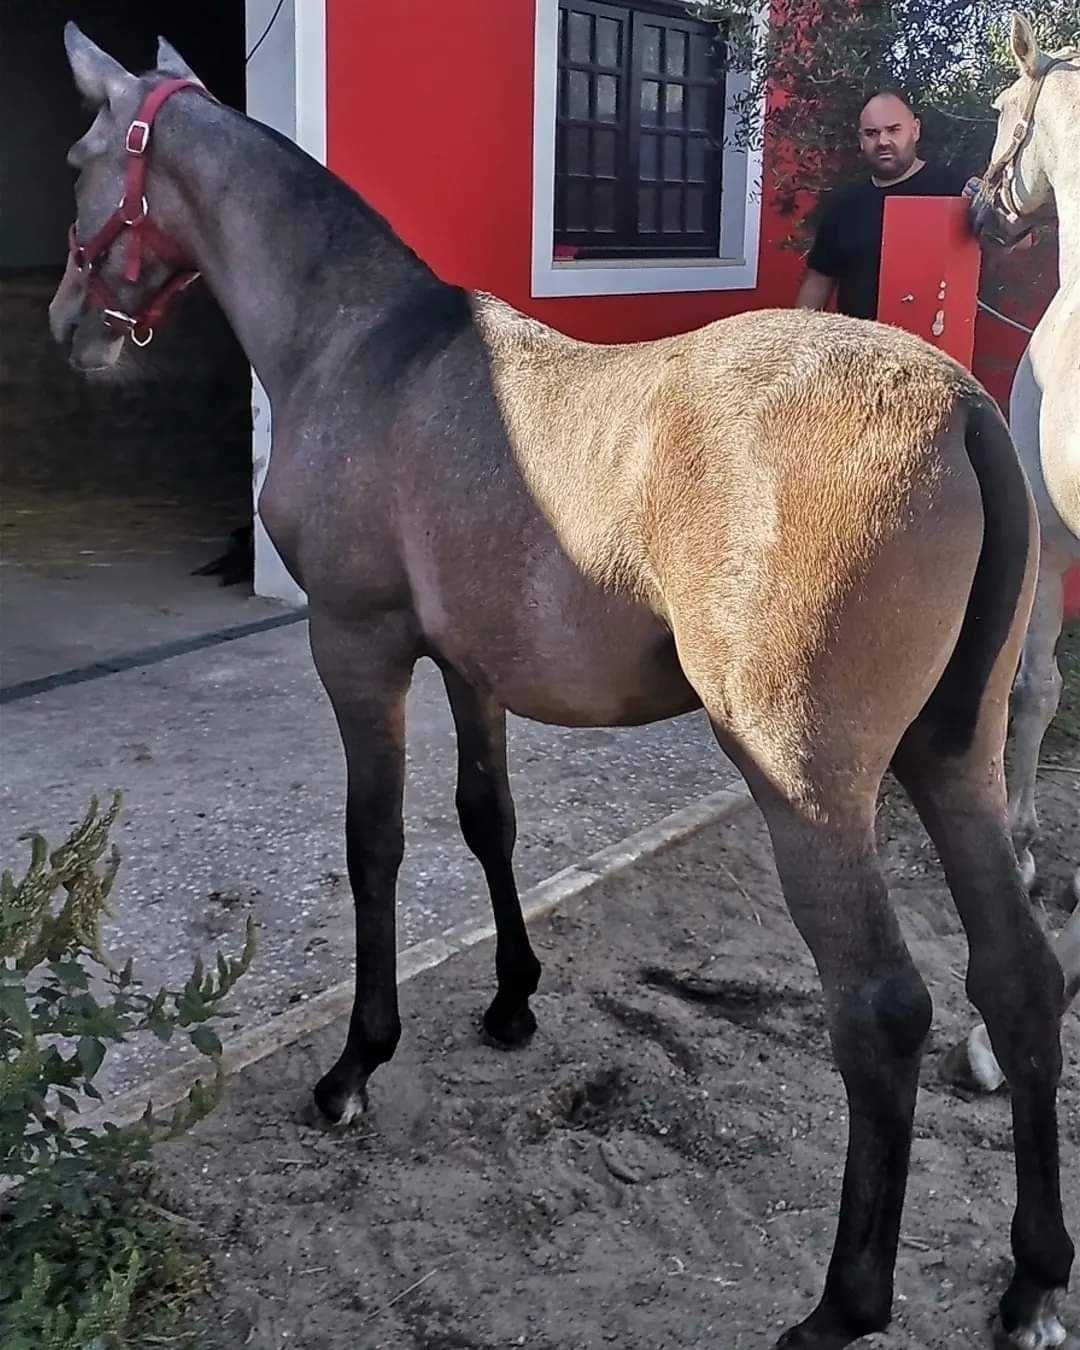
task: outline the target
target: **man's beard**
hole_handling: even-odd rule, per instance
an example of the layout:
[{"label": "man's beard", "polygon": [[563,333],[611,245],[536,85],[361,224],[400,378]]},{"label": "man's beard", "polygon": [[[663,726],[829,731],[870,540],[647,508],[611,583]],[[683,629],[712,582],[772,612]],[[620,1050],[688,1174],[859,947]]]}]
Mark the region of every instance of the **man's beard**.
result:
[{"label": "man's beard", "polygon": [[900,178],[910,170],[916,159],[916,153],[914,149],[904,156],[897,154],[883,160],[875,155],[871,162],[872,172],[875,177],[884,182],[893,181]]}]

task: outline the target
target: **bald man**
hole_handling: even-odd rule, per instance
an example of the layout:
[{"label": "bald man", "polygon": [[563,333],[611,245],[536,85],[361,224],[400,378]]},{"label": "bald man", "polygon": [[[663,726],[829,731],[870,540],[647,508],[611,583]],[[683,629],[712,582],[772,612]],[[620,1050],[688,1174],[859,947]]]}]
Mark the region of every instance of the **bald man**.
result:
[{"label": "bald man", "polygon": [[891,196],[964,196],[965,176],[953,170],[924,162],[918,153],[921,124],[906,97],[895,91],[883,91],[870,98],[861,111],[858,129],[860,147],[870,170],[870,178],[835,191],[824,210],[796,303],[801,308],[824,309],[836,293],[837,310],[856,317],[876,318],[883,220],[885,200]]}]

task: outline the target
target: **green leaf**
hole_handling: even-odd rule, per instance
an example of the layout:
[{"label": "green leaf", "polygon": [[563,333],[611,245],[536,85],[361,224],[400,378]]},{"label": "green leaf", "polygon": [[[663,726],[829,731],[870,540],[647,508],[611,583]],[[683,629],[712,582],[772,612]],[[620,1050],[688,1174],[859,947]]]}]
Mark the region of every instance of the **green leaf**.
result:
[{"label": "green leaf", "polygon": [[197,1027],[189,1033],[191,1041],[202,1054],[216,1058],[222,1054],[222,1045],[217,1033],[209,1026],[204,1024]]},{"label": "green leaf", "polygon": [[24,990],[19,985],[0,985],[0,1016],[9,1020],[21,1035],[29,1037],[33,1034],[31,1017]]},{"label": "green leaf", "polygon": [[78,1058],[84,1074],[87,1079],[93,1079],[102,1064],[105,1053],[105,1045],[95,1037],[89,1036],[81,1036],[78,1042],[77,1049]]},{"label": "green leaf", "polygon": [[69,989],[87,990],[88,986],[88,976],[83,966],[76,959],[51,963],[50,969],[62,982]]}]

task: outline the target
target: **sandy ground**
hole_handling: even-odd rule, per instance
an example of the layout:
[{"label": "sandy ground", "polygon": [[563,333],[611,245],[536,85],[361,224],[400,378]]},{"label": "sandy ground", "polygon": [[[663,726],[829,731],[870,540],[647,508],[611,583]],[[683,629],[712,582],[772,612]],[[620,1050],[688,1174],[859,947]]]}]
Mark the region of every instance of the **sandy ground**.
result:
[{"label": "sandy ground", "polygon": [[[197,1315],[199,1347],[325,1350],[603,1350],[766,1347],[816,1301],[831,1245],[846,1137],[845,1103],[829,1056],[815,972],[782,904],[763,827],[749,810],[607,883],[538,926],[534,937],[546,971],[535,1005],[541,1028],[529,1048],[506,1054],[481,1044],[476,1020],[492,989],[490,946],[476,947],[403,987],[405,1033],[397,1059],[372,1081],[372,1112],[348,1133],[330,1135],[309,1122],[309,1086],[339,1051],[344,1026],[337,1024],[241,1073],[220,1113],[162,1154],[166,1204],[196,1224],[215,1262],[217,1289]],[[925,1063],[897,1278],[896,1320],[890,1333],[858,1343],[907,1350],[990,1345],[989,1320],[1008,1275],[1008,1227],[1014,1193],[1008,1097],[972,1098],[944,1082],[941,1060],[972,1019],[963,988],[966,947],[928,842],[898,794],[889,791],[881,817],[890,884],[909,942],[935,998],[935,1023]],[[1045,828],[1043,906],[1053,927],[1065,918],[1059,898],[1076,845],[1078,740],[1068,717],[1050,750],[1041,799]],[[1067,1220],[1080,1236],[1080,1015],[1068,1014],[1061,1119]],[[1080,1329],[1080,1296],[1067,1304],[1073,1330]]]}]

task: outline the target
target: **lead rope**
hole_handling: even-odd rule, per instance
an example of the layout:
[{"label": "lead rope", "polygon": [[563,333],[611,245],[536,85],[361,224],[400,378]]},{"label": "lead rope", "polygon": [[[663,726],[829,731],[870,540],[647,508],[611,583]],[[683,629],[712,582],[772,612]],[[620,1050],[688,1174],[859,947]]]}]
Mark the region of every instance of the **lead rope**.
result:
[{"label": "lead rope", "polygon": [[1002,313],[980,299],[977,302],[978,308],[986,312],[1002,322],[1012,327],[1029,335],[1033,334],[1034,330]]}]

